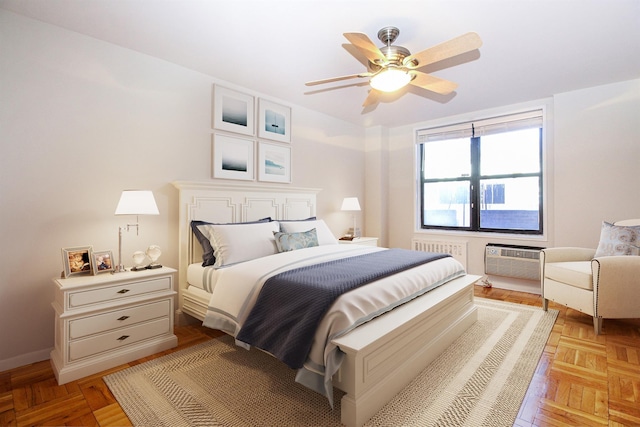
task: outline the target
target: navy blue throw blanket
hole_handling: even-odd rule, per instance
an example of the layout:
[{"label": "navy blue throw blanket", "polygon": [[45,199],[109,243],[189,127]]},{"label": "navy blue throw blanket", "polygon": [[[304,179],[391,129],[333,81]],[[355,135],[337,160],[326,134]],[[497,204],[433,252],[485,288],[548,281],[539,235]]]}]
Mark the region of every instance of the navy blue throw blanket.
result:
[{"label": "navy blue throw blanket", "polygon": [[427,253],[402,249],[389,249],[376,252],[307,266],[277,274],[266,281],[262,288],[255,305],[236,338],[241,341],[267,351],[292,368],[297,369],[302,367],[310,351],[316,329],[325,314],[336,299],[342,294],[366,284],[416,266],[449,256],[448,254]]}]

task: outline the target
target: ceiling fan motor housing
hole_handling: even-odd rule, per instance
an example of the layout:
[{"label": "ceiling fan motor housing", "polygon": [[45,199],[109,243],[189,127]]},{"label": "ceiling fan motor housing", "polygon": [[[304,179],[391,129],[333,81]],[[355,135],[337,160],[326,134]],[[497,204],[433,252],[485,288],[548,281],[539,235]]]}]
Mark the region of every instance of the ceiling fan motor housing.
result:
[{"label": "ceiling fan motor housing", "polygon": [[369,61],[369,70],[373,72],[380,70],[384,66],[389,65],[394,65],[398,67],[407,66],[411,67],[417,65],[417,61],[414,65],[412,60],[411,63],[403,64],[403,60],[412,53],[406,48],[402,46],[393,46],[392,44],[396,39],[400,32],[398,28],[391,26],[380,29],[377,35],[378,39],[386,45],[380,48],[381,53],[386,57],[386,63],[384,64]]}]

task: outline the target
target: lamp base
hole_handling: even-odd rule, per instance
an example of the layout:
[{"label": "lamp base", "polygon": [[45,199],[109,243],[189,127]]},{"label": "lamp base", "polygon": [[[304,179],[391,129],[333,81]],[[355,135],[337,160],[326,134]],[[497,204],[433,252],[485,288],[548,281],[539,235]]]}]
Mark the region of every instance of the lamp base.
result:
[{"label": "lamp base", "polygon": [[146,266],[146,269],[155,269],[162,268],[162,266],[161,264],[153,263]]},{"label": "lamp base", "polygon": [[117,265],[114,269],[112,273],[112,274],[121,272],[125,272],[127,271],[124,265]]}]

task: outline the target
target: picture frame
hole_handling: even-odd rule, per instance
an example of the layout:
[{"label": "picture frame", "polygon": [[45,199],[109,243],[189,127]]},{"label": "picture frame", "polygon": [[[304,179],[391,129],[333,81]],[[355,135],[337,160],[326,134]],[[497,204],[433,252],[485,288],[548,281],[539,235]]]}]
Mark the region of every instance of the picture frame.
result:
[{"label": "picture frame", "polygon": [[291,108],[263,99],[259,99],[258,118],[258,137],[286,143],[291,143]]},{"label": "picture frame", "polygon": [[107,250],[105,251],[92,251],[91,256],[91,270],[93,275],[109,272],[115,271],[114,260],[112,251]]},{"label": "picture frame", "polygon": [[62,251],[63,269],[62,276],[66,278],[77,275],[87,275],[92,273],[91,262],[92,246],[79,246],[81,247],[63,248]]},{"label": "picture frame", "polygon": [[258,180],[268,182],[291,183],[291,147],[263,142],[259,142],[258,167]]},{"label": "picture frame", "polygon": [[255,136],[255,100],[253,96],[214,84],[213,89],[213,106],[212,110],[213,116],[213,128],[252,136]]},{"label": "picture frame", "polygon": [[213,135],[212,147],[212,178],[244,180],[255,180],[255,141],[251,139],[243,138],[217,133]]}]

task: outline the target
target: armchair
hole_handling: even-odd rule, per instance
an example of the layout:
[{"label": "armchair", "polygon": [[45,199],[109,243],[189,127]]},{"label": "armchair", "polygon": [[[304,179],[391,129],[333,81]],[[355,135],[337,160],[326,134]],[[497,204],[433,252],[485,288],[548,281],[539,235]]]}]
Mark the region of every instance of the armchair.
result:
[{"label": "armchair", "polygon": [[[603,318],[640,318],[640,257],[638,251],[640,243],[640,219],[615,222],[615,224],[603,224],[603,230],[598,250],[572,247],[563,247],[542,249],[540,257],[543,308],[546,312],[550,300],[593,316],[595,335],[601,334]],[[605,235],[622,238],[618,241],[605,241]]]}]

